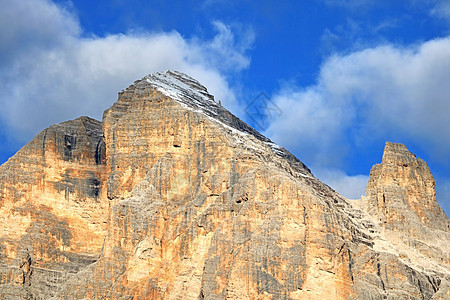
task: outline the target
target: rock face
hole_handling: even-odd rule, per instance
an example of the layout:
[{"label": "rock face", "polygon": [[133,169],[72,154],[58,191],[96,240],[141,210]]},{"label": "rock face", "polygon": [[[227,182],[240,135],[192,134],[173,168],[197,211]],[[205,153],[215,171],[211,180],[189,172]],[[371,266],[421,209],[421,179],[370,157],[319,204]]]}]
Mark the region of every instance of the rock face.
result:
[{"label": "rock face", "polygon": [[[414,158],[402,145],[388,144],[381,164],[372,170],[366,197],[358,201],[347,200],[314,177],[306,166],[286,150],[270,141],[216,103],[205,87],[187,75],[171,71],[146,76],[120,93],[118,101],[104,113],[102,123],[84,118],[52,126],[37,137],[0,168],[1,216],[6,227],[1,228],[1,272],[0,299],[34,298],[42,299],[257,299],[448,299],[450,289],[449,234],[448,219],[436,203],[433,178],[425,163]],[[408,171],[397,159],[408,158]],[[401,221],[413,227],[400,227]],[[404,210],[395,210],[402,202]],[[420,225],[421,234],[413,232]]]},{"label": "rock face", "polygon": [[[389,249],[398,255],[404,261],[418,269],[427,272],[433,270],[445,273],[450,263],[450,221],[436,201],[435,188],[435,181],[425,161],[418,158],[403,145],[387,142],[385,148],[382,163],[373,166],[370,175],[365,198],[359,204],[364,207],[381,229],[383,238],[391,242],[389,246],[376,241],[375,249],[385,250]],[[450,298],[450,291],[448,287],[441,289],[440,294],[446,289],[446,298]]]},{"label": "rock face", "polygon": [[105,200],[103,188],[105,169],[105,151],[100,122],[86,117],[82,117],[76,120],[54,125],[43,131],[4,164],[0,168],[0,216],[1,222],[0,243],[0,299],[17,299],[19,294],[25,298],[39,295],[43,299],[53,295],[63,282],[82,269],[97,260],[101,249],[106,231],[108,204]]},{"label": "rock face", "polygon": [[379,216],[385,227],[397,231],[405,231],[410,235],[418,235],[417,228],[424,225],[430,228],[448,231],[450,228],[449,220],[443,211],[436,202],[435,185],[435,181],[425,161],[417,158],[403,145],[387,142],[385,148],[382,163],[376,165],[372,168],[366,194],[369,198],[369,209],[372,214]]}]

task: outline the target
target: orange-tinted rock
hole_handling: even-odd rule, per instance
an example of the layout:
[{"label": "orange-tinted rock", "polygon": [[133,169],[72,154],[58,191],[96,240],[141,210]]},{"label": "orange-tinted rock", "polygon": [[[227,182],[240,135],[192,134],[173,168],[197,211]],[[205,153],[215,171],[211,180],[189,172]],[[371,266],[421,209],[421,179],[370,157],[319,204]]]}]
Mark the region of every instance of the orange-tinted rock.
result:
[{"label": "orange-tinted rock", "polygon": [[[434,298],[439,299],[450,292],[448,287],[450,260],[450,221],[436,201],[435,190],[435,181],[425,161],[408,151],[405,145],[387,142],[385,147],[382,162],[374,166],[371,171],[365,198],[362,201],[364,208],[372,217],[380,232],[375,242],[375,250],[388,251],[395,254],[416,271],[423,271],[427,276],[431,273],[439,274],[440,279],[434,281],[436,291],[440,290]],[[442,289],[440,288],[442,279]]]},{"label": "orange-tinted rock", "polygon": [[97,260],[105,235],[108,204],[102,201],[102,185],[105,166],[104,145],[102,139],[101,122],[85,117],[51,126],[38,135],[0,168],[0,216],[2,227],[0,234],[1,246],[1,292],[7,294],[11,291],[24,290],[20,293],[38,295],[45,297],[54,294],[61,283],[87,265]]},{"label": "orange-tinted rock", "polygon": [[[386,227],[398,230],[409,230],[408,234],[414,234],[417,221],[431,228],[449,231],[450,225],[448,218],[436,201],[435,185],[435,181],[425,161],[424,161],[408,151],[405,145],[387,142],[385,148],[382,163],[376,165],[372,168],[366,194],[369,199],[369,205],[372,212],[380,217],[380,221],[383,221]],[[413,224],[413,228],[406,228],[409,223]]]},{"label": "orange-tinted rock", "polygon": [[[98,134],[98,160],[83,161],[84,169],[96,168],[99,180],[97,222],[104,225],[97,231],[72,230],[71,224],[77,224],[63,208],[55,210],[53,205],[35,209],[47,217],[47,228],[67,228],[72,235],[82,232],[86,236],[106,236],[102,248],[90,248],[100,256],[97,261],[55,283],[58,288],[54,299],[368,299],[428,299],[445,295],[449,271],[448,262],[438,262],[444,252],[429,252],[434,262],[428,265],[419,256],[419,263],[413,263],[414,255],[400,250],[405,249],[374,218],[369,200],[354,202],[349,201],[315,178],[306,166],[283,148],[276,145],[221,107],[201,84],[178,71],[148,75],[120,93],[118,101],[104,113],[102,125],[103,135]],[[12,254],[11,250],[1,250],[21,262],[7,277],[29,287],[21,290],[36,296],[48,296],[34,287],[33,276],[28,276],[36,265],[24,252]],[[50,191],[67,201],[68,210],[77,203],[86,210],[91,207],[89,197],[82,201],[85,192],[73,190],[67,200],[62,188]],[[12,283],[0,288],[0,295],[21,295]],[[78,239],[71,236],[66,243],[73,253],[80,253],[71,246]],[[30,178],[36,177],[42,168],[39,164]],[[21,220],[27,231],[33,221]],[[448,235],[442,234],[442,243],[449,243]],[[80,179],[87,174],[74,172]],[[30,191],[24,190],[23,197],[29,197]],[[61,264],[61,270],[68,270],[68,265]],[[56,256],[47,262],[59,262]],[[56,243],[46,248],[59,248]],[[372,183],[376,189],[382,183]],[[16,238],[24,238],[17,231]],[[410,241],[420,241],[411,236]],[[422,222],[425,229],[430,225]]]}]

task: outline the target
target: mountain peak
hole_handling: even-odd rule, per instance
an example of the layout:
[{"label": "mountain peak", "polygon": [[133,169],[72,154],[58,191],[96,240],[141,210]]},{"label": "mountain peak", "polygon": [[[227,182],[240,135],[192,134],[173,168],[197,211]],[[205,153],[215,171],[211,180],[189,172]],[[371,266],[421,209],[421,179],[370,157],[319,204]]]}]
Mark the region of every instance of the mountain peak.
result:
[{"label": "mountain peak", "polygon": [[[378,214],[386,226],[395,230],[407,230],[413,233],[417,233],[417,227],[420,223],[446,231],[450,229],[447,217],[436,201],[435,186],[435,180],[426,162],[416,156],[408,150],[406,146],[400,143],[396,143],[386,142],[381,164],[374,165],[370,173],[366,194],[370,199],[370,203],[372,212]],[[411,223],[409,226],[404,222]]]},{"label": "mountain peak", "polygon": [[141,79],[134,82],[128,89],[133,88],[144,89],[149,87],[153,87],[163,94],[174,99],[179,101],[184,104],[191,106],[209,107],[210,106],[214,108],[219,105],[219,104],[214,101],[214,96],[210,94],[205,86],[195,79],[181,72],[172,70],[167,70],[169,71],[152,73],[147,75]]},{"label": "mountain peak", "polygon": [[189,99],[194,102],[206,102],[202,105],[208,104],[214,106],[218,104],[214,100],[214,96],[209,93],[206,87],[195,79],[183,73],[176,71],[171,70],[164,72],[159,72],[150,74],[144,77],[139,83],[147,83],[157,88],[161,92],[166,95],[174,98],[180,101],[185,101]]},{"label": "mountain peak", "polygon": [[163,95],[171,99],[176,101],[185,108],[204,115],[210,120],[219,124],[227,129],[231,129],[237,135],[250,135],[262,142],[273,150],[275,154],[289,161],[295,168],[300,173],[311,175],[311,170],[286,149],[276,144],[243,121],[237,117],[220,104],[214,100],[214,96],[208,92],[207,88],[195,79],[181,72],[172,70],[150,74],[135,82],[120,94],[129,92],[130,94],[140,93],[147,89],[155,89]]},{"label": "mountain peak", "polygon": [[[448,251],[450,235],[435,216],[434,182],[421,160],[417,160],[402,144],[387,144],[383,162],[373,168],[368,189],[368,198],[355,205],[312,176],[304,165],[285,149],[273,143],[216,102],[206,88],[193,78],[175,71],[148,75],[121,92],[116,103],[105,111],[102,122],[84,117],[51,126],[37,136],[0,168],[0,298],[53,299],[123,298],[132,299],[381,299],[429,299],[450,293]],[[368,201],[376,213],[366,211]],[[384,218],[386,224],[380,224],[378,217]]]},{"label": "mountain peak", "polygon": [[382,162],[386,164],[387,163],[402,163],[406,164],[406,163],[414,161],[417,159],[415,155],[409,151],[405,145],[400,143],[398,143],[386,142],[383,155]]}]

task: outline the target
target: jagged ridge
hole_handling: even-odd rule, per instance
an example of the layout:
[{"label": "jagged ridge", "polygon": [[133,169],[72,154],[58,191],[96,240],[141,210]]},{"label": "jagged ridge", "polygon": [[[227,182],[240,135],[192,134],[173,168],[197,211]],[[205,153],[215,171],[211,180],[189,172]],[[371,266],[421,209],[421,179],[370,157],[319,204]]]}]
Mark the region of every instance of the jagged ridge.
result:
[{"label": "jagged ridge", "polygon": [[150,74],[146,76],[142,79],[135,82],[130,88],[144,89],[150,87],[155,88],[165,95],[177,101],[186,107],[193,110],[204,114],[213,120],[238,131],[252,136],[270,146],[277,155],[284,158],[294,165],[302,174],[305,169],[310,176],[311,170],[297,158],[284,148],[276,144],[266,137],[261,134],[249,125],[238,118],[218,103],[214,101],[214,96],[209,93],[207,88],[191,77],[183,73],[175,71],[167,71]]}]

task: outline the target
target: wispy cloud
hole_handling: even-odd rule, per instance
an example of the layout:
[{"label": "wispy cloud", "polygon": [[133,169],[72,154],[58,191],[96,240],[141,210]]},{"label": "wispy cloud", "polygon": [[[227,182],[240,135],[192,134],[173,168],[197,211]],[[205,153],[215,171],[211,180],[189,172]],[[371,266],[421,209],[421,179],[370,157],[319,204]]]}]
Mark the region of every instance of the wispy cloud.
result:
[{"label": "wispy cloud", "polygon": [[195,38],[191,39],[198,48],[196,53],[201,61],[208,62],[210,67],[226,72],[239,71],[246,68],[250,65],[250,58],[246,53],[253,45],[255,38],[253,31],[249,28],[244,28],[238,24],[227,25],[220,21],[216,20],[216,21],[211,22],[217,33],[212,40],[206,42]]},{"label": "wispy cloud", "polygon": [[399,20],[392,18],[371,22],[359,16],[356,18],[349,17],[342,23],[332,28],[326,28],[321,37],[322,46],[321,49],[327,57],[331,53],[347,53],[365,49],[372,46],[386,43],[386,34],[391,30],[397,27],[401,23]]},{"label": "wispy cloud", "polygon": [[128,34],[116,34],[103,37],[85,37],[76,16],[70,13],[62,7],[46,0],[34,0],[10,1],[0,0],[0,4],[9,9],[0,10],[0,122],[25,141],[50,124],[83,115],[101,118],[103,110],[115,102],[117,93],[135,80],[152,72],[174,69],[188,73],[202,82],[229,108],[238,110],[239,105],[236,100],[233,89],[228,85],[227,76],[248,67],[250,61],[246,53],[254,38],[251,30],[240,29],[236,35],[231,27],[219,21],[215,21],[212,25],[216,30],[216,34],[210,41],[194,37],[185,38],[175,31],[169,32],[143,32]]},{"label": "wispy cloud", "polygon": [[343,171],[338,169],[320,168],[314,168],[313,166],[314,175],[322,181],[325,182],[340,193],[342,195],[350,199],[359,199],[365,194],[365,190],[368,183],[369,175],[348,175]]},{"label": "wispy cloud", "polygon": [[367,7],[370,7],[378,3],[379,3],[379,1],[373,0],[322,0],[326,5],[333,6],[338,6],[347,8],[352,9],[359,9]]},{"label": "wispy cloud", "polygon": [[432,16],[433,15],[446,20],[449,21],[450,21],[450,1],[446,0],[434,0],[435,4],[431,10],[430,12]]}]

